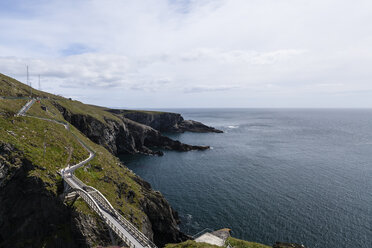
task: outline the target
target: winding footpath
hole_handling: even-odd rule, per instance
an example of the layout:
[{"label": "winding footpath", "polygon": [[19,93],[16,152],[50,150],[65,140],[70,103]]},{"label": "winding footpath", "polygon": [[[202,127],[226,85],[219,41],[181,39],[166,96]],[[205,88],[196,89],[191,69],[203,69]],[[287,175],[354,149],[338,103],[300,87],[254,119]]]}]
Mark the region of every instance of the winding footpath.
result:
[{"label": "winding footpath", "polygon": [[38,99],[31,99],[20,109],[16,116],[26,116],[56,123],[64,126],[75,138],[82,146],[86,150],[89,152],[89,157],[79,163],[65,168],[60,171],[62,177],[65,183],[65,193],[75,192],[88,204],[91,209],[95,211],[116,234],[121,239],[131,248],[157,248],[155,244],[150,240],[132,224],[116,211],[105,197],[96,189],[85,184],[73,174],[75,170],[83,166],[95,157],[95,153],[92,149],[73,133],[71,132],[69,123],[45,118],[26,115],[26,113],[36,101]]}]

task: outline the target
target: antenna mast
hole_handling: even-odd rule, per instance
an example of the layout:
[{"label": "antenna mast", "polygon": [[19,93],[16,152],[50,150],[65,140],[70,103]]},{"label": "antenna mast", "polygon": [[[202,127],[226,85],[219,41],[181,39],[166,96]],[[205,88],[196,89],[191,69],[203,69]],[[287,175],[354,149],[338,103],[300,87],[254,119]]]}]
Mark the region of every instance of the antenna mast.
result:
[{"label": "antenna mast", "polygon": [[31,86],[30,87],[31,95],[32,98],[32,85],[30,80],[29,82],[29,68],[27,64],[27,85]]},{"label": "antenna mast", "polygon": [[38,76],[38,80],[39,92],[41,89],[40,77],[40,73]]},{"label": "antenna mast", "polygon": [[27,77],[26,83],[29,87],[29,76],[28,65],[26,65]]}]

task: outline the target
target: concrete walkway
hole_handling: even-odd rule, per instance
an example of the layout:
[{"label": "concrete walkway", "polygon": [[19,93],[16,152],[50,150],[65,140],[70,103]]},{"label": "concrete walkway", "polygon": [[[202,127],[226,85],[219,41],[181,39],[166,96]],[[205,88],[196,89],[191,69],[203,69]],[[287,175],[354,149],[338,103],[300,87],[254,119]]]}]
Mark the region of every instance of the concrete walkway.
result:
[{"label": "concrete walkway", "polygon": [[227,238],[230,237],[230,229],[224,228],[226,229],[222,229],[212,232],[213,233],[207,232],[200,236],[195,239],[196,242],[202,242],[207,243],[213,245],[222,246],[220,247],[224,246]]}]

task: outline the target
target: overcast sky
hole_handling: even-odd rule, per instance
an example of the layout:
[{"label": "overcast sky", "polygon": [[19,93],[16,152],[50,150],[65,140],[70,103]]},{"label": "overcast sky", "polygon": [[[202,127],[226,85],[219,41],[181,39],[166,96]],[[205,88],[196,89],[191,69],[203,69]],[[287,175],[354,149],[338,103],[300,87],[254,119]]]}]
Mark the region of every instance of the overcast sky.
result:
[{"label": "overcast sky", "polygon": [[37,87],[37,74],[41,75],[43,90],[69,97],[89,103],[114,107],[150,108],[191,107],[372,107],[372,0],[158,0],[65,0],[61,1],[39,0],[0,0],[0,72],[16,78],[22,82],[26,82],[26,65],[29,65],[33,86]]}]

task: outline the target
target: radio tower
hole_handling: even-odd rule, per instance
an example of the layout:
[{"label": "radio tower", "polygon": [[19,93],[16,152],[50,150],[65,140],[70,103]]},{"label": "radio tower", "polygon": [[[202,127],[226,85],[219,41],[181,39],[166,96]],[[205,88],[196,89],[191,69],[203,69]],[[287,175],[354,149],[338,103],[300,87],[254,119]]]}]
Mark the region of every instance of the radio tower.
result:
[{"label": "radio tower", "polygon": [[28,65],[26,66],[27,70],[27,85],[31,86],[30,87],[31,96],[32,98],[32,85],[30,80],[29,82],[29,69]]},{"label": "radio tower", "polygon": [[28,65],[26,66],[27,72],[27,79],[26,83],[29,87],[29,76]]},{"label": "radio tower", "polygon": [[40,73],[38,76],[38,85],[39,91],[41,91],[41,87],[40,78]]}]

